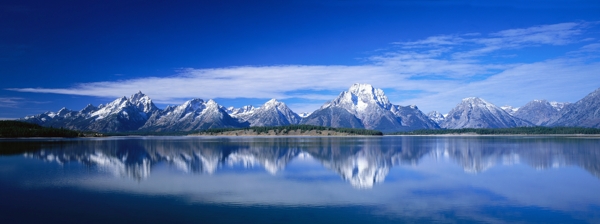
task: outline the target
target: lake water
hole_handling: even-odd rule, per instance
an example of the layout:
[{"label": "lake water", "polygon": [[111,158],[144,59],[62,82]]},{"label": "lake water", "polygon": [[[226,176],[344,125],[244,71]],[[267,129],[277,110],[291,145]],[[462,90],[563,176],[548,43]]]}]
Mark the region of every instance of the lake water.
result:
[{"label": "lake water", "polygon": [[169,223],[396,223],[400,222],[475,223],[600,223],[600,139],[569,137],[424,137],[387,136],[383,137],[231,137],[121,137],[78,139],[0,139],[0,223],[45,223],[49,222],[74,223],[133,223],[146,222]]}]

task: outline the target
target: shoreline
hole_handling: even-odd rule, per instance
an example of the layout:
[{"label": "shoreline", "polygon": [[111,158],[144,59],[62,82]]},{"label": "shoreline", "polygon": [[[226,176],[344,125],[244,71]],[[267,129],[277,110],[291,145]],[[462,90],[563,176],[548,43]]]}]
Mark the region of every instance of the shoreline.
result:
[{"label": "shoreline", "polygon": [[381,135],[362,135],[343,132],[339,132],[330,130],[313,130],[307,131],[295,130],[291,130],[284,132],[280,131],[270,130],[267,132],[262,132],[258,133],[253,130],[239,130],[235,131],[228,131],[216,133],[205,132],[201,133],[191,134],[187,136],[227,136],[231,137],[236,136],[246,136],[250,137],[254,136],[258,137],[260,136],[264,137],[283,136],[295,136],[299,137],[306,136],[329,137],[327,136],[334,137],[338,136],[341,137],[351,137],[358,136],[356,137],[375,136],[383,136]]},{"label": "shoreline", "polygon": [[480,134],[470,133],[466,133],[464,134],[434,134],[412,135],[383,135],[386,136],[426,136],[449,137],[478,137],[485,136],[504,137],[502,136],[509,137],[593,137],[600,138],[600,134]]}]

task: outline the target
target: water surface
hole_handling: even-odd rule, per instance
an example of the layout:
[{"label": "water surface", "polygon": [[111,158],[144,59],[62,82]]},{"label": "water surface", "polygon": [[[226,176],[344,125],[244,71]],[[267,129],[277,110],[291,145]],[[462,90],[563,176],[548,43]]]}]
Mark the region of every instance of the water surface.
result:
[{"label": "water surface", "polygon": [[286,223],[368,223],[427,222],[452,223],[458,222],[507,223],[600,223],[600,138],[548,137],[387,137],[231,137],[126,137],[79,139],[26,139],[0,140],[0,217],[8,223],[39,222],[119,222]]}]

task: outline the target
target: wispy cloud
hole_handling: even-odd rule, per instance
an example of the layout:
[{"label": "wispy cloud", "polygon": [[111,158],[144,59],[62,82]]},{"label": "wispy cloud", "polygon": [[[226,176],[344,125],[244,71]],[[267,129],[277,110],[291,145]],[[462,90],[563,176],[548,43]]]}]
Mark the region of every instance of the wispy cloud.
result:
[{"label": "wispy cloud", "polygon": [[0,107],[10,108],[14,108],[18,106],[21,102],[23,99],[24,98],[12,97],[0,97]]},{"label": "wispy cloud", "polygon": [[516,49],[533,46],[546,45],[563,45],[579,41],[578,36],[583,33],[586,28],[594,24],[587,22],[572,22],[568,23],[564,23],[536,26],[527,28],[515,29],[510,29],[497,32],[484,36],[478,33],[474,33],[459,35],[444,35],[434,36],[421,40],[409,42],[398,42],[394,43],[401,46],[405,49],[428,49],[430,48],[437,49],[444,47],[460,46],[469,49],[456,52],[451,52],[454,58],[466,58],[482,56],[495,51],[510,49]]},{"label": "wispy cloud", "polygon": [[[571,22],[500,31],[488,34],[474,33],[432,36],[421,40],[391,43],[391,48],[372,56],[363,64],[350,66],[346,65],[313,66],[303,65],[249,66],[203,69],[185,68],[168,77],[150,77],[101,82],[83,83],[64,88],[13,88],[8,90],[24,92],[65,94],[104,97],[117,97],[129,95],[138,90],[143,91],[159,103],[170,104],[179,103],[192,98],[219,98],[223,99],[246,98],[276,98],[281,100],[295,99],[294,105],[303,111],[311,111],[319,107],[315,101],[326,101],[336,96],[331,93],[343,91],[354,83],[369,83],[390,92],[390,100],[398,105],[415,104],[425,111],[432,110],[449,111],[462,97],[479,96],[498,104],[508,103],[518,106],[529,100],[543,98],[551,100],[573,100],[598,87],[599,77],[594,71],[600,71],[599,63],[588,56],[595,53],[600,47],[586,33],[597,24],[593,22]],[[542,59],[537,62],[520,62],[517,56],[521,50],[539,47],[550,47],[559,45],[572,45],[570,54],[566,51],[563,57]],[[497,58],[511,58],[510,61],[490,60],[491,55]],[[414,91],[420,94],[401,95],[407,91]],[[574,46],[586,42],[585,46]]]},{"label": "wispy cloud", "polygon": [[579,58],[573,59],[561,58],[517,66],[506,70],[485,80],[461,85],[435,93],[431,93],[417,98],[401,101],[400,104],[416,104],[423,108],[447,108],[441,113],[446,113],[463,98],[473,96],[481,97],[499,106],[504,105],[521,106],[534,99],[545,99],[566,102],[573,102],[583,97],[592,91],[600,87],[600,77],[598,73],[600,69],[600,62],[592,62]]}]

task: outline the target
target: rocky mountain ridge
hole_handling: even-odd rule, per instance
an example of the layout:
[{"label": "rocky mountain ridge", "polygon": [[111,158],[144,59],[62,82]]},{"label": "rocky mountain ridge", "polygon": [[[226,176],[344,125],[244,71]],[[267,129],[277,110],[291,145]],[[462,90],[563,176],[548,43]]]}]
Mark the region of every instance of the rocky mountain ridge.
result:
[{"label": "rocky mountain ridge", "polygon": [[465,98],[465,99],[449,112],[445,119],[441,122],[440,127],[449,129],[470,128],[508,128],[513,127],[534,126],[529,122],[525,121],[518,118],[514,117],[504,110],[480,98],[474,97]]},{"label": "rocky mountain ridge", "polygon": [[214,128],[234,128],[254,126],[277,126],[295,124],[304,124],[334,127],[363,128],[388,132],[407,131],[420,129],[457,128],[500,128],[530,126],[572,126],[600,128],[600,88],[574,104],[551,102],[544,100],[535,100],[518,109],[508,106],[502,108],[477,97],[467,97],[446,115],[436,112],[425,115],[415,105],[403,106],[391,104],[383,91],[368,84],[354,84],[346,91],[341,92],[338,97],[326,103],[314,112],[300,115],[292,111],[286,104],[275,99],[270,100],[260,107],[250,105],[239,108],[226,108],[218,104],[213,100],[192,99],[178,106],[169,106],[162,110],[156,107],[148,95],[139,92],[129,97],[121,97],[105,105],[94,106],[90,104],[79,111],[75,111],[63,108],[56,112],[49,112],[27,117],[20,120],[45,126],[61,127],[77,130],[102,132],[157,131],[193,131]]},{"label": "rocky mountain ridge", "polygon": [[424,114],[415,105],[407,106],[392,105],[381,89],[377,89],[368,84],[353,84],[348,91],[344,91],[335,99],[326,103],[320,108],[302,120],[301,124],[306,124],[322,126],[362,128],[377,130],[384,132],[406,131],[420,129],[436,129],[440,127],[437,124]]}]

